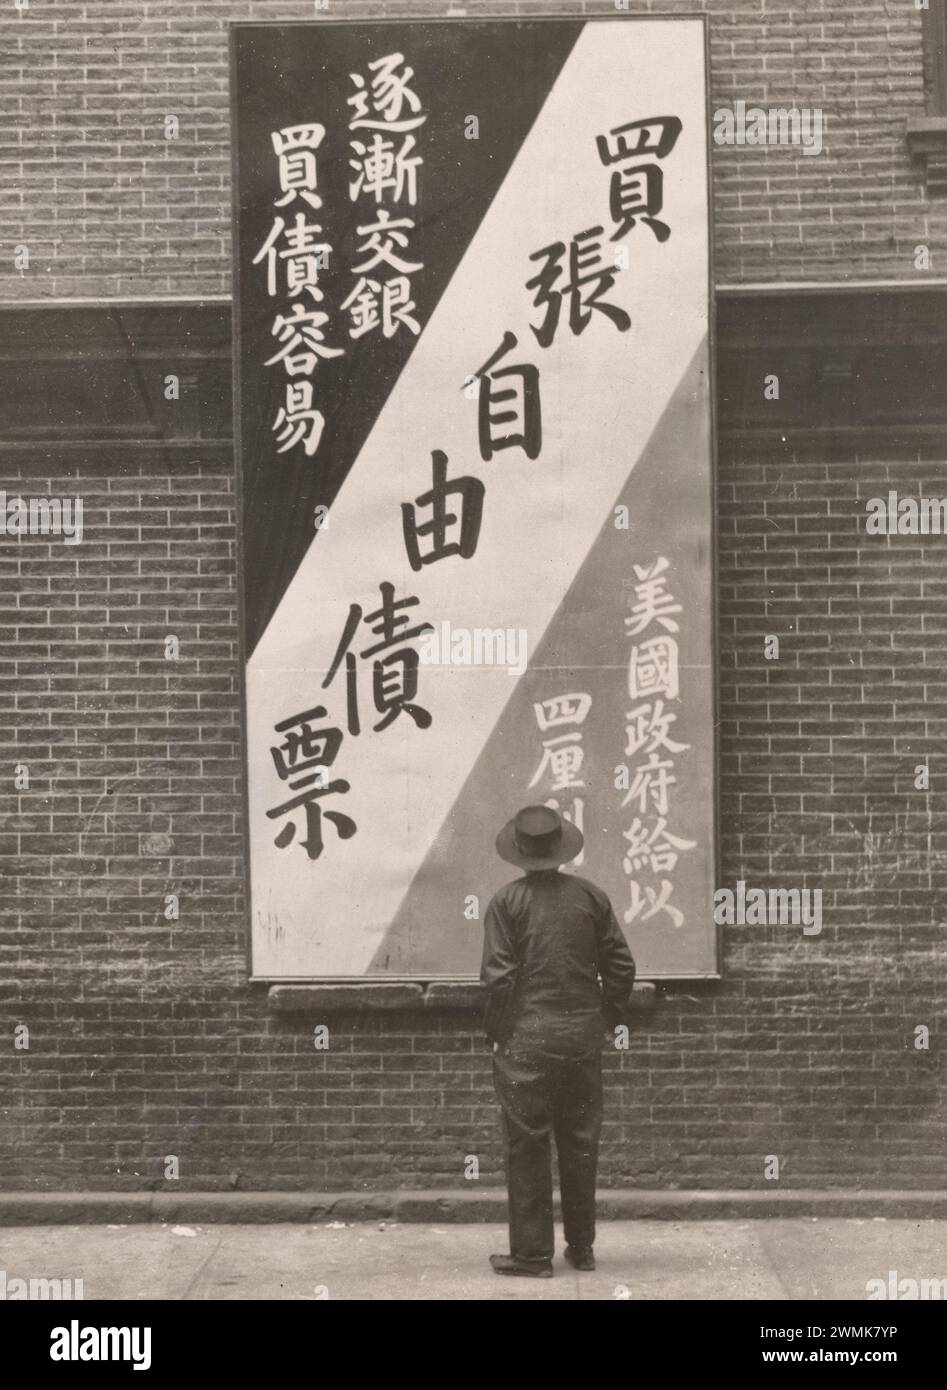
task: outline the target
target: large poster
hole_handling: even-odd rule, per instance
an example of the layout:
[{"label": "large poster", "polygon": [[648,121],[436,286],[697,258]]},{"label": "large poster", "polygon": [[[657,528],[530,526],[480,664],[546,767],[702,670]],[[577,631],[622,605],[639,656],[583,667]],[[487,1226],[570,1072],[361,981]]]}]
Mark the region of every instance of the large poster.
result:
[{"label": "large poster", "polygon": [[567,868],[606,889],[645,978],[714,975],[715,783],[709,245],[705,34],[702,20],[620,17],[612,19],[234,25],[233,39],[237,390],[249,805],[252,971],[257,979],[474,977],[479,970],[483,911],[492,892],[516,873],[493,849],[499,828],[524,804],[551,804],[584,832],[584,850]]}]

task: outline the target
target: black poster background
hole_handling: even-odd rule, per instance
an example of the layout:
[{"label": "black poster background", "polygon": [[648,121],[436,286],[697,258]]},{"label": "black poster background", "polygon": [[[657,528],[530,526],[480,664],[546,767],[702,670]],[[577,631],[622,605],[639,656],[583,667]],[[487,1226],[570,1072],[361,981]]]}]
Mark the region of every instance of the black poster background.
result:
[{"label": "black poster background", "polygon": [[[378,331],[350,340],[340,306],[355,283],[349,267],[359,261],[357,227],[375,218],[373,198],[349,198],[350,72],[366,74],[369,61],[392,52],[402,52],[428,120],[413,133],[423,159],[416,207],[399,205],[396,216],[410,215],[415,222],[406,256],[424,265],[411,279],[421,330],[459,262],[584,25],[580,21],[545,22],[235,25],[231,31],[235,202],[235,348],[239,463],[243,498],[242,549],[246,657],[251,654],[314,536],[314,508],[331,504],[417,341],[404,328],[387,340]],[[345,356],[321,362],[313,375],[315,404],[326,418],[317,454],[308,458],[301,446],[279,455],[272,424],[285,395],[286,374],[280,364],[263,366],[279,345],[271,332],[274,317],[290,307],[288,292],[268,296],[265,264],[252,264],[279,214],[289,223],[302,209],[334,249],[319,282],[325,296],[327,344],[345,347]],[[283,210],[273,207],[281,193],[271,131],[306,122],[321,122],[327,132],[316,154],[321,209],[311,210],[299,199]],[[478,139],[465,137],[466,119],[478,116]]]}]

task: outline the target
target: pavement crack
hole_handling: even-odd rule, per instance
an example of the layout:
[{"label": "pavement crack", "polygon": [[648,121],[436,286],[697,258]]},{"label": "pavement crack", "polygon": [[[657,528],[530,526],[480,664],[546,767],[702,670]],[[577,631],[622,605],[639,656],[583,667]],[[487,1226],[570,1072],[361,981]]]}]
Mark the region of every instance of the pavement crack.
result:
[{"label": "pavement crack", "polygon": [[215,1257],[223,1244],[225,1237],[225,1233],[218,1236],[215,1246],[201,1263],[184,1291],[180,1296],[181,1301],[187,1300],[191,1297],[192,1291],[203,1275],[210,1263]]}]

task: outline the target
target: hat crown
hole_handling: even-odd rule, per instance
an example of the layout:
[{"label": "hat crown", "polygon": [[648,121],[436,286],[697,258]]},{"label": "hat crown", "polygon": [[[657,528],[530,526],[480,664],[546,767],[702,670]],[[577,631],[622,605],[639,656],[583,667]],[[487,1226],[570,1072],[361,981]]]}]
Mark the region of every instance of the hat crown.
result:
[{"label": "hat crown", "polygon": [[516,837],[529,840],[544,838],[561,832],[561,818],[553,808],[538,805],[523,808],[516,814],[514,823]]},{"label": "hat crown", "polygon": [[500,857],[511,863],[527,868],[552,868],[574,860],[583,848],[582,832],[570,821],[563,818],[558,811],[547,805],[531,805],[521,809],[501,830],[497,836],[496,847]]},{"label": "hat crown", "polygon": [[543,858],[556,851],[562,839],[562,819],[556,811],[546,806],[531,806],[522,809],[514,818],[514,841],[522,853]]}]

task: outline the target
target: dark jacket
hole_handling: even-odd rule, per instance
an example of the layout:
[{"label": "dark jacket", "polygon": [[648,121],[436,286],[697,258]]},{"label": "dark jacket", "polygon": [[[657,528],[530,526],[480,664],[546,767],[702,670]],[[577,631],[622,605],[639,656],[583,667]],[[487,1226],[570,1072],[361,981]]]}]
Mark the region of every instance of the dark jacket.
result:
[{"label": "dark jacket", "polygon": [[636,965],[606,894],[592,883],[573,874],[546,870],[534,871],[498,890],[487,908],[481,981],[486,987],[485,1030],[490,1041],[560,1054],[576,1054],[601,1045],[603,1026],[623,1022],[628,1012]]}]

